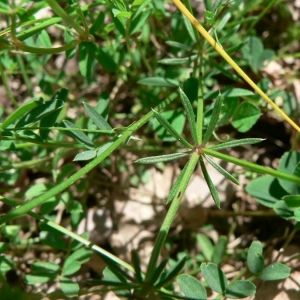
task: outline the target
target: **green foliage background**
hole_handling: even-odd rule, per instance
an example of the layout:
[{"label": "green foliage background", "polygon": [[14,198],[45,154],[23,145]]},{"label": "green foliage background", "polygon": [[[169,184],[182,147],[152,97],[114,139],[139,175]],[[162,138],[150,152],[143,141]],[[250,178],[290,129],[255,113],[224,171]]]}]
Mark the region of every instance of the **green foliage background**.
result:
[{"label": "green foliage background", "polygon": [[[228,245],[233,235],[243,235],[236,228],[238,215],[277,216],[288,232],[279,246],[284,248],[297,239],[300,217],[298,132],[289,138],[274,136],[285,146],[271,152],[265,151],[270,162],[267,166],[259,161],[236,158],[228,149],[258,151],[268,146],[262,142],[271,131],[269,118],[274,113],[270,106],[241,79],[206,40],[197,31],[172,2],[157,0],[100,0],[79,2],[75,0],[7,1],[0,2],[1,23],[0,40],[0,66],[2,89],[6,94],[2,102],[0,132],[0,170],[1,214],[0,270],[1,294],[22,299],[39,299],[56,282],[61,287],[50,295],[52,299],[92,294],[102,295],[112,289],[120,298],[179,299],[206,299],[213,290],[221,298],[242,298],[255,294],[258,282],[287,279],[299,252],[289,261],[267,261],[262,246],[273,245],[270,241],[248,241],[236,249],[229,249]],[[286,90],[281,90],[270,75],[260,72],[267,62],[298,57],[299,22],[295,21],[286,1],[192,1],[184,0],[184,4],[229,55],[286,114],[297,122],[299,116],[297,99],[290,88],[298,70],[285,74]],[[95,245],[90,242],[88,231],[80,236],[75,233],[81,221],[86,217],[91,201],[98,201],[93,194],[107,195],[114,189],[123,194],[130,186],[138,187],[149,179],[148,164],[155,164],[162,170],[169,161],[184,157],[189,161],[184,165],[180,159],[181,172],[165,201],[167,209],[162,226],[158,225],[155,243],[146,270],[142,270],[138,251],[132,250],[130,263],[123,261],[104,245]],[[227,233],[218,233],[218,239],[213,243],[204,232],[217,226],[213,220],[189,235],[201,250],[198,254],[192,245],[167,257],[161,254],[169,247],[176,246],[169,233],[192,174],[197,166],[201,169],[217,207],[223,209],[218,193],[204,162],[208,162],[227,179],[238,185],[241,174],[231,174],[215,161],[215,157],[247,169],[243,173],[247,179],[245,190],[267,209],[258,206],[259,211],[236,210],[233,203],[229,210],[232,220],[226,217],[227,211],[218,213],[227,221]],[[95,275],[87,270],[88,278],[79,282],[85,265],[91,258],[95,251],[107,265],[102,274]],[[222,265],[229,262],[236,267],[240,262],[243,267],[233,279],[222,270]],[[25,252],[35,252],[31,262],[25,262]],[[261,120],[267,120],[267,127],[258,135],[256,129],[264,126]],[[107,172],[117,178],[114,182],[104,179]],[[128,178],[120,185],[120,176],[123,172]],[[135,164],[127,158],[129,152],[135,159]],[[270,161],[281,159],[277,166]]]}]

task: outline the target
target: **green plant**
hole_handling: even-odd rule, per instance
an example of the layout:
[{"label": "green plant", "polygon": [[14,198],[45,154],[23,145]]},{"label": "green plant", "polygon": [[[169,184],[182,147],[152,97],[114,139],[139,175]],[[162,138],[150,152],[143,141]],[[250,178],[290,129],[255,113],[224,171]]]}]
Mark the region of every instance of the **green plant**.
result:
[{"label": "green plant", "polygon": [[[43,245],[62,258],[58,264],[53,261],[34,261],[25,276],[27,285],[59,282],[62,292],[54,292],[51,297],[77,297],[91,292],[102,293],[112,290],[121,297],[181,299],[207,299],[206,287],[218,293],[217,297],[240,298],[255,294],[256,288],[252,281],[257,278],[264,281],[286,279],[290,273],[290,267],[276,262],[265,267],[261,243],[253,242],[248,250],[246,271],[228,282],[227,275],[220,268],[227,255],[228,238],[221,236],[215,246],[202,236],[203,253],[205,260],[190,272],[191,259],[185,254],[177,260],[159,259],[177,212],[195,168],[199,164],[217,208],[222,208],[218,193],[205,164],[205,160],[234,184],[238,184],[237,178],[214,161],[212,157],[241,166],[253,172],[274,176],[254,179],[246,189],[263,204],[273,208],[278,215],[299,222],[299,187],[298,152],[285,153],[277,170],[220,152],[233,147],[245,147],[263,141],[265,137],[236,139],[231,131],[227,137],[218,134],[220,128],[231,123],[239,133],[248,132],[268,108],[262,98],[299,132],[299,126],[291,120],[294,102],[286,114],[265,94],[278,95],[278,90],[269,91],[269,80],[260,78],[258,86],[244,73],[232,57],[257,74],[265,61],[275,58],[272,50],[264,49],[263,42],[250,31],[256,19],[249,17],[239,21],[256,6],[251,0],[242,11],[238,8],[244,1],[205,1],[206,10],[203,28],[193,16],[190,1],[173,1],[185,16],[178,13],[171,15],[160,0],[134,1],[95,1],[91,4],[82,5],[77,1],[48,1],[25,2],[9,4],[7,0],[0,4],[0,8],[6,19],[7,27],[0,32],[0,69],[3,84],[14,108],[3,112],[4,117],[0,127],[2,170],[1,180],[11,187],[19,183],[23,167],[46,173],[45,182],[33,184],[18,191],[2,189],[2,203],[15,208],[0,217],[2,233],[0,270],[1,280],[8,294],[20,293],[21,287],[11,289],[6,285],[5,274],[19,267],[15,261],[5,254],[13,246],[21,249],[25,245]],[[112,152],[139,148],[139,133],[144,124],[148,126],[142,134],[157,155],[145,157],[143,152],[135,162],[142,164],[161,164],[183,158],[189,158],[174,184],[166,201],[169,208],[157,235],[151,257],[144,272],[137,252],[133,249],[130,264],[91,242],[87,233],[79,235],[75,233],[87,210],[88,190],[95,187],[91,174],[100,163],[104,168],[111,165]],[[107,264],[101,280],[86,280],[93,288],[81,287],[73,277],[91,257],[94,249]],[[71,60],[77,51],[79,76],[68,77],[63,67],[58,71],[44,68],[54,56],[63,52]],[[76,95],[73,80],[85,91],[95,93],[90,87],[99,84],[106,89],[96,78],[97,71],[110,79],[109,93],[96,91],[96,104],[90,105],[85,96]],[[19,74],[27,88],[29,100],[20,105],[9,84],[10,75]],[[39,228],[24,227],[30,237],[23,236],[22,227],[15,219],[27,215],[39,222]],[[54,47],[47,30],[53,26],[61,31],[62,46]],[[243,81],[220,61],[217,51],[257,93],[238,86]],[[49,6],[56,15],[36,20],[35,13]],[[43,92],[36,97],[30,77],[37,69],[36,83]],[[168,56],[162,58],[152,54],[157,50],[150,43],[150,37]],[[243,41],[239,35],[242,23],[252,24],[245,34],[248,38]],[[225,76],[233,84],[226,86],[218,83],[217,75]],[[125,94],[137,99],[128,111]],[[62,214],[69,216],[70,228],[62,225]],[[165,19],[170,20],[170,33],[162,29]],[[119,169],[127,165],[117,153]],[[150,128],[162,142],[151,140]],[[178,108],[176,102],[179,94],[184,110]],[[193,276],[201,272],[205,284]],[[262,187],[275,189],[262,195]],[[67,112],[75,108],[78,115],[71,116]],[[174,292],[176,280],[182,294]],[[254,276],[241,278],[249,270]],[[288,93],[280,92],[283,97],[291,97]],[[25,56],[20,56],[20,51],[30,53]],[[52,212],[60,207],[60,215]],[[64,159],[68,162],[61,166],[60,161]],[[14,154],[16,162],[9,158]],[[69,163],[70,156],[75,163]],[[212,32],[216,41],[208,32]]]}]

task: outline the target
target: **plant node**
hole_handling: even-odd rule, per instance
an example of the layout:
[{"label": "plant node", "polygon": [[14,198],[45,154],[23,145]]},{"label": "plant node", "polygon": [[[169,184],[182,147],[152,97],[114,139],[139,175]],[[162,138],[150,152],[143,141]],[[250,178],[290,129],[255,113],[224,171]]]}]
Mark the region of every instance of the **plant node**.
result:
[{"label": "plant node", "polygon": [[203,150],[204,146],[202,145],[197,145],[199,146],[196,146],[193,148],[193,152],[197,153],[200,157],[203,153]]}]

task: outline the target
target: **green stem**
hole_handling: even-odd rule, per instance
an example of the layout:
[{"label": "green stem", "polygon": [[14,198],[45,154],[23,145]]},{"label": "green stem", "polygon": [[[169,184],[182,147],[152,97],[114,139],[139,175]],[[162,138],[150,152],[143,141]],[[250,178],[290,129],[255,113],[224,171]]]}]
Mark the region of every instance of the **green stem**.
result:
[{"label": "green stem", "polygon": [[[50,198],[60,193],[66,189],[77,181],[94,168],[101,162],[110,154],[127,140],[131,135],[135,131],[141,127],[153,117],[153,112],[151,111],[143,117],[138,121],[129,126],[127,130],[120,134],[119,138],[107,148],[104,152],[67,179],[58,185],[51,189],[45,193],[37,197],[30,201],[26,202],[22,205],[11,211],[4,216],[0,218],[0,225],[4,223],[8,222],[25,214],[29,212],[36,207],[40,205],[46,201]],[[168,98],[154,109],[159,111],[168,105],[172,100],[172,98]]]},{"label": "green stem", "polygon": [[46,148],[50,148],[54,147],[59,148],[76,148],[80,149],[85,148],[82,144],[80,144],[72,142],[49,141],[48,142],[33,140],[28,138],[24,138],[19,136],[16,138],[5,137],[1,136],[0,140],[15,141],[21,141],[25,143],[21,144],[17,144],[16,147],[17,148],[19,149],[36,145],[41,145]]},{"label": "green stem", "polygon": [[80,5],[79,2],[80,1],[76,1],[78,6],[76,10],[76,11],[78,14],[82,22],[85,29],[85,32],[89,33],[89,29],[88,24],[82,10]]},{"label": "green stem", "polygon": [[50,161],[54,158],[51,157],[46,157],[44,158],[33,160],[26,161],[18,163],[12,163],[11,165],[5,166],[0,167],[0,170],[1,172],[6,170],[15,169],[28,168],[32,168],[36,166],[41,164],[42,163],[46,163],[44,162]]},{"label": "green stem", "polygon": [[251,29],[253,29],[255,26],[264,16],[278,0],[270,0],[272,1],[268,1],[266,6],[260,13],[258,17],[257,15],[257,18],[251,23],[250,28]]},{"label": "green stem", "polygon": [[173,200],[161,227],[156,240],[148,266],[146,277],[146,281],[149,281],[152,277],[155,270],[159,255],[164,244],[167,235],[170,229],[176,214],[189,182],[198,161],[199,157],[197,153],[193,153],[190,159],[184,176],[178,188],[176,195]]},{"label": "green stem", "polygon": [[114,133],[113,130],[100,130],[94,129],[96,130],[90,129],[75,128],[57,127],[42,127],[35,126],[31,127],[23,127],[7,128],[6,131],[12,131],[31,130],[37,130],[46,129],[50,130],[67,131],[76,131],[92,133],[99,133],[108,134],[112,134]]},{"label": "green stem", "polygon": [[295,139],[294,137],[293,141],[290,151],[296,151],[298,144],[299,139],[300,137],[300,133],[298,132],[296,132]]},{"label": "green stem", "polygon": [[[56,223],[43,218],[38,214],[33,212],[29,212],[28,214],[42,223],[47,225],[81,243],[87,247],[114,261],[124,267],[130,271],[135,272],[133,267],[119,258],[98,246],[85,239],[77,234],[72,232]],[[6,198],[0,197],[0,198],[4,203],[13,207],[17,207],[17,204],[10,200]]]},{"label": "green stem", "polygon": [[7,94],[10,99],[15,107],[17,108],[18,107],[18,103],[14,96],[13,95],[8,84],[7,79],[6,73],[5,73],[3,69],[1,59],[0,61],[0,70],[2,82],[5,88]]},{"label": "green stem", "polygon": [[133,37],[134,41],[136,42],[137,48],[139,51],[143,62],[148,71],[151,75],[154,73],[152,68],[146,57],[142,48],[138,39]]},{"label": "green stem", "polygon": [[208,148],[204,148],[205,149],[202,149],[203,153],[213,156],[232,163],[238,165],[256,172],[266,174],[279,178],[287,180],[294,182],[299,185],[300,185],[300,177],[299,177],[286,173],[266,167],[257,165],[257,164],[252,163],[233,157],[213,150]]},{"label": "green stem", "polygon": [[17,43],[15,40],[14,44],[16,48],[16,49],[23,50],[21,51],[32,53],[45,55],[46,54],[55,54],[67,51],[76,47],[82,41],[78,40],[73,40],[73,41],[66,45],[60,47],[52,48],[41,48],[33,47],[26,45],[23,43],[19,41]]},{"label": "green stem", "polygon": [[89,34],[89,33],[83,30],[74,20],[74,19],[69,16],[61,7],[56,0],[46,0],[46,1],[48,4],[56,14],[60,17],[73,28],[74,28],[83,39],[87,39]]},{"label": "green stem", "polygon": [[27,74],[25,66],[21,55],[19,54],[17,54],[16,57],[19,67],[25,83],[26,84],[29,95],[33,97],[33,90],[31,82]]},{"label": "green stem", "polygon": [[[197,105],[197,118],[196,122],[197,132],[197,137],[198,145],[201,145],[202,143],[203,121],[203,108],[204,104],[203,95],[204,94],[203,85],[204,68],[203,65],[203,57],[200,57],[200,64],[199,68],[200,70],[198,84],[199,82],[199,87],[198,89],[199,93]],[[202,45],[201,47],[201,54],[202,52]]]},{"label": "green stem", "polygon": [[200,145],[202,144],[202,140],[203,122],[203,103],[204,101],[202,96],[201,95],[198,99],[197,108],[197,116],[196,125],[197,139],[198,145]]}]

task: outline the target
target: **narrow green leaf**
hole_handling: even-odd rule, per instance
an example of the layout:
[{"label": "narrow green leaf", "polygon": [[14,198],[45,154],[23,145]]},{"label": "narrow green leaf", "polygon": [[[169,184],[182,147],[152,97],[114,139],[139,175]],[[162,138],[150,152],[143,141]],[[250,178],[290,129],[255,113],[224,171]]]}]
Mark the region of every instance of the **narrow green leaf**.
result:
[{"label": "narrow green leaf", "polygon": [[227,288],[228,284],[227,278],[226,277],[224,273],[216,264],[210,263],[202,263],[200,268],[203,276],[205,280],[211,289],[219,293],[224,293]]},{"label": "narrow green leaf", "polygon": [[151,86],[171,87],[179,87],[180,83],[176,80],[168,78],[160,77],[148,77],[138,81],[139,84]]},{"label": "narrow green leaf", "polygon": [[261,243],[258,241],[253,241],[250,247],[249,248],[247,256],[247,261],[248,267],[251,272],[251,273],[256,274],[260,273],[263,269],[264,268],[264,264],[263,249]]},{"label": "narrow green leaf", "polygon": [[222,0],[215,0],[214,4],[213,5],[212,10],[215,14],[217,10],[222,3]]},{"label": "narrow green leaf", "polygon": [[254,92],[251,91],[247,89],[238,88],[234,88],[231,86],[227,86],[219,91],[215,91],[213,90],[206,93],[203,95],[204,100],[208,100],[216,98],[216,97],[220,94],[220,92],[224,99],[236,97],[240,97],[255,96]]},{"label": "narrow green leaf", "polygon": [[135,270],[135,275],[139,283],[143,282],[143,278],[141,269],[140,264],[141,263],[140,260],[139,256],[136,250],[133,249],[131,252],[131,258],[133,266]]},{"label": "narrow green leaf", "polygon": [[184,266],[186,261],[186,255],[179,260],[179,261],[175,263],[176,264],[169,269],[165,277],[160,280],[159,281],[159,282],[155,284],[155,287],[161,287],[165,285],[175,277],[177,276]]},{"label": "narrow green leaf", "polygon": [[193,61],[197,58],[197,55],[192,55],[192,56],[180,58],[167,58],[159,60],[158,63],[168,65],[181,65],[185,63],[189,63]]},{"label": "narrow green leaf", "polygon": [[155,111],[153,110],[154,115],[157,120],[172,136],[182,144],[191,149],[194,147],[180,135],[171,125],[164,117]]},{"label": "narrow green leaf", "polygon": [[214,248],[214,247],[211,241],[206,235],[202,234],[198,234],[197,237],[197,241],[200,247],[202,253],[204,257],[207,261],[211,261],[212,259]]},{"label": "narrow green leaf", "polygon": [[263,269],[264,270],[260,273],[259,278],[262,280],[268,281],[279,280],[285,279],[290,276],[290,271],[291,269],[287,266],[283,264],[279,263],[274,263]]},{"label": "narrow green leaf", "polygon": [[224,257],[224,253],[225,254],[228,241],[228,238],[225,236],[220,236],[214,248],[213,254],[212,257],[212,262],[216,263],[218,265],[221,263]]},{"label": "narrow green leaf", "polygon": [[187,274],[181,274],[177,279],[178,284],[180,288],[180,289],[185,296],[193,299],[194,300],[200,300],[207,299],[207,293],[205,288],[201,282],[195,278]]},{"label": "narrow green leaf", "polygon": [[[69,134],[80,143],[86,147],[86,148],[93,149],[95,148],[93,142],[89,139],[87,135],[80,131],[71,131],[71,132],[67,134]],[[63,122],[66,128],[70,128],[70,129],[74,128],[79,129],[75,125],[70,122],[66,120],[63,121]]]},{"label": "narrow green leaf", "polygon": [[82,76],[88,79],[90,79],[94,73],[95,65],[95,54],[97,50],[97,48],[95,44],[88,42],[84,41],[79,44],[78,56],[79,64],[79,69]]},{"label": "narrow green leaf", "polygon": [[212,11],[213,7],[212,0],[204,0],[205,8],[206,10],[211,11]]},{"label": "narrow green leaf", "polygon": [[154,285],[158,280],[159,282],[160,277],[162,276],[163,272],[165,269],[168,262],[168,261],[169,260],[165,259],[156,267],[153,273],[153,275],[148,281],[148,282],[150,286],[154,286]]},{"label": "narrow green leaf", "polygon": [[115,141],[116,140],[112,140],[108,142],[103,144],[99,147],[97,149],[97,156],[101,155],[104,151],[112,145]]},{"label": "narrow green leaf", "polygon": [[17,120],[27,114],[28,112],[41,105],[45,103],[44,102],[43,98],[37,97],[36,97],[28,101],[23,104],[17,109],[12,113],[7,118],[1,125],[0,123],[0,129],[4,130],[5,129],[11,124],[12,124]]},{"label": "narrow green leaf", "polygon": [[219,165],[211,159],[208,155],[204,155],[207,161],[218,171],[225,177],[232,182],[238,185],[239,185],[239,184],[238,180],[233,177],[232,175]]},{"label": "narrow green leaf", "polygon": [[167,199],[167,204],[173,200],[178,191],[179,185],[180,187],[181,182],[184,177],[187,167],[188,164],[186,164],[184,168],[183,168],[181,172],[171,189]]},{"label": "narrow green leaf", "polygon": [[38,142],[43,143],[44,141],[40,136],[33,131],[31,130],[23,130],[25,131],[21,130],[23,131],[18,131],[17,135],[20,137],[21,137],[28,140],[29,141]]},{"label": "narrow green leaf", "polygon": [[51,130],[49,129],[41,129],[44,127],[51,127],[55,124],[57,119],[60,114],[63,107],[60,108],[42,118],[40,122],[40,126],[41,128],[39,129],[40,133],[40,136],[44,139],[48,138],[48,136]]},{"label": "narrow green leaf", "polygon": [[210,191],[213,198],[218,208],[220,208],[220,200],[218,194],[218,193],[215,186],[212,181],[208,173],[204,163],[202,159],[200,159],[200,163],[203,174]]},{"label": "narrow green leaf", "polygon": [[120,265],[110,258],[106,257],[105,255],[101,255],[101,257],[108,266],[109,264],[109,267],[106,267],[104,271],[103,270],[103,275],[106,280],[115,281],[113,282],[127,283],[126,277],[130,282],[135,281],[135,278],[129,273],[126,270],[122,269]]},{"label": "narrow green leaf", "polygon": [[227,297],[231,299],[239,299],[247,297],[255,294],[256,292],[256,286],[251,282],[244,280],[238,280],[229,284],[227,288],[225,293],[225,297]]},{"label": "narrow green leaf", "polygon": [[194,30],[194,28],[189,20],[183,15],[183,18],[184,24],[190,37],[195,44],[197,41],[196,36]]},{"label": "narrow green leaf", "polygon": [[197,139],[196,124],[194,112],[191,104],[190,101],[184,92],[180,87],[179,90],[179,91],[181,99],[185,109],[190,127],[192,136],[193,139],[195,144],[197,144]]},{"label": "narrow green leaf", "polygon": [[213,109],[211,118],[206,131],[203,138],[202,143],[204,145],[208,142],[217,124],[219,116],[221,110],[222,102],[222,97],[220,93],[217,98]]},{"label": "narrow green leaf", "polygon": [[221,91],[223,96],[227,98],[228,97],[240,97],[253,96],[255,95],[254,92],[247,89],[239,88],[234,88],[230,86],[231,87],[226,87]]},{"label": "narrow green leaf", "polygon": [[27,126],[38,121],[57,110],[61,110],[64,105],[64,101],[63,101],[59,99],[52,99],[36,107],[31,110],[16,124],[16,128]]},{"label": "narrow green leaf", "polygon": [[225,142],[217,145],[214,145],[207,148],[209,148],[214,150],[218,150],[235,147],[247,145],[258,143],[265,140],[266,139],[256,138],[245,138],[247,139],[242,139]]},{"label": "narrow green leaf", "polygon": [[[186,122],[186,118],[185,115],[181,112],[177,110],[166,110],[168,111],[160,112],[160,116],[167,120],[170,124],[171,126],[179,135],[182,134]],[[171,142],[176,141],[176,138],[169,133],[164,126],[163,127],[157,119],[158,118],[154,118],[152,121],[152,126],[154,131],[157,136],[158,137],[164,141]]]},{"label": "narrow green leaf", "polygon": [[166,44],[172,47],[182,49],[180,50],[189,51],[191,50],[191,47],[185,44],[170,40],[166,41]]},{"label": "narrow green leaf", "polygon": [[97,153],[95,150],[88,150],[77,154],[74,158],[73,161],[84,161],[92,159],[96,157]]},{"label": "narrow green leaf", "polygon": [[112,12],[114,16],[114,17],[118,17],[119,20],[123,20],[121,19],[124,18],[129,19],[130,18],[132,14],[129,12],[125,11],[121,11],[117,9],[114,9],[113,7]]},{"label": "narrow green leaf", "polygon": [[97,112],[95,108],[94,108],[88,104],[84,102],[83,103],[83,104],[89,116],[97,126],[100,130],[112,130],[112,128],[101,115]]},{"label": "narrow green leaf", "polygon": [[113,269],[109,267],[106,267],[103,272],[103,275],[106,280],[114,282],[123,283],[127,283],[127,282],[126,278],[121,275],[120,273]]},{"label": "narrow green leaf", "polygon": [[189,152],[184,152],[182,153],[176,153],[164,155],[159,156],[155,156],[143,158],[141,158],[135,161],[135,163],[144,164],[154,164],[160,162],[165,162],[173,160],[184,157],[190,154]]},{"label": "narrow green leaf", "polygon": [[132,17],[129,29],[129,34],[131,35],[141,30],[150,15],[152,11],[152,9],[147,9],[140,13],[137,11]]}]

